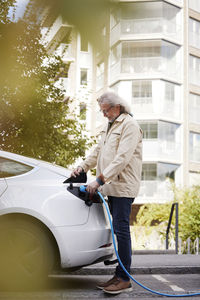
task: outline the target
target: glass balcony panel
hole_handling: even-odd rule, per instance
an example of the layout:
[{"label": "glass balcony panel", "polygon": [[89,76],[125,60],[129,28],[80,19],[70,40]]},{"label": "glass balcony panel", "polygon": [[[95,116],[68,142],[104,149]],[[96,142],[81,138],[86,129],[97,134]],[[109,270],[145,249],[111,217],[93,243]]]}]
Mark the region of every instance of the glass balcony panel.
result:
[{"label": "glass balcony panel", "polygon": [[178,143],[166,140],[154,139],[156,140],[143,140],[143,156],[145,160],[150,160],[167,159],[178,160],[179,162],[180,158],[180,143]]},{"label": "glass balcony panel", "polygon": [[124,73],[143,73],[158,72],[162,72],[164,71],[166,67],[162,58],[156,57],[136,57],[132,58],[122,58],[121,61],[121,72]]},{"label": "glass balcony panel", "polygon": [[162,202],[169,201],[173,199],[173,193],[171,189],[171,186],[168,180],[166,181],[160,181],[156,180],[158,181],[141,181],[141,184],[139,194],[137,198],[137,200],[145,201],[145,199],[148,203],[148,200],[152,202],[152,200],[155,202]]},{"label": "glass balcony panel", "polygon": [[[162,21],[164,21],[160,18],[156,18],[152,19],[139,19],[135,20],[131,19],[127,20],[121,20],[121,34],[137,34],[156,33],[161,33],[162,31]],[[148,22],[148,27],[147,25]]]},{"label": "glass balcony panel", "polygon": [[162,101],[160,106],[159,108],[156,102],[155,105],[152,101],[152,98],[132,98],[132,103],[133,110],[138,117],[140,113],[141,114],[148,114],[146,113],[156,116],[154,117],[159,116],[173,118],[177,118],[179,119],[181,117],[180,104],[176,104],[170,101],[166,101],[165,99],[164,103],[161,98],[161,102]]},{"label": "glass balcony panel", "polygon": [[[142,34],[159,33],[159,34],[163,33],[171,36],[172,37],[179,37],[180,35],[180,26],[179,26],[174,22],[170,21],[160,18],[151,18],[153,19],[147,18],[149,19],[139,19],[135,20],[131,19],[127,20],[128,19],[121,20],[120,24],[121,26],[121,34]],[[114,33],[113,31],[111,34],[116,34],[116,28]],[[119,27],[118,29],[118,37],[119,35]]]}]

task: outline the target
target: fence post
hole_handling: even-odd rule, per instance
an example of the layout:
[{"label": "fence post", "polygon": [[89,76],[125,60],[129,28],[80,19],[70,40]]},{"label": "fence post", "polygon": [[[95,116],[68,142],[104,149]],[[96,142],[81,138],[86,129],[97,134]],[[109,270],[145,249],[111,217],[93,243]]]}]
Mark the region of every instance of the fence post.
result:
[{"label": "fence post", "polygon": [[168,224],[166,232],[166,250],[168,250],[169,243],[168,240],[169,232],[172,220],[172,219],[174,208],[174,206],[176,210],[175,217],[175,251],[177,255],[178,253],[178,220],[179,222],[178,217],[178,203],[173,203],[171,209],[170,215],[169,217]]},{"label": "fence post", "polygon": [[175,249],[177,255],[178,253],[178,231],[179,217],[178,207],[178,203],[175,203],[176,208],[175,223]]}]

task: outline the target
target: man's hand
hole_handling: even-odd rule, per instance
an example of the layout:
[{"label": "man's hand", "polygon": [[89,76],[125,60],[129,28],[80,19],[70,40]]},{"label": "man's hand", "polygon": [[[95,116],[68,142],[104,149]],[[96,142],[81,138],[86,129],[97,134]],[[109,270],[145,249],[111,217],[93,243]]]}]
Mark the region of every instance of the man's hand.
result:
[{"label": "man's hand", "polygon": [[71,173],[71,177],[75,177],[79,175],[80,175],[80,174],[83,170],[83,168],[79,166]]},{"label": "man's hand", "polygon": [[94,194],[100,185],[99,184],[96,180],[92,182],[87,186],[86,190],[89,192],[89,193]]}]

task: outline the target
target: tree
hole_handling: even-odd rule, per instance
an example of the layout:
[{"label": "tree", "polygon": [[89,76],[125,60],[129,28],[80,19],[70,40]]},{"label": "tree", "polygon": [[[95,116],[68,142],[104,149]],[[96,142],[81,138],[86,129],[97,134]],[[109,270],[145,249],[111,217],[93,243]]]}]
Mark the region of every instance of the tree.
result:
[{"label": "tree", "polygon": [[[173,187],[174,193],[174,201],[169,203],[161,204],[153,204],[143,205],[140,210],[137,216],[137,225],[148,226],[154,225],[158,225],[160,229],[161,234],[165,234],[171,208],[173,202],[179,202],[179,237],[185,241],[189,236],[193,242],[200,235],[200,186],[193,186],[189,188],[179,188]],[[174,218],[172,223],[174,226]]]},{"label": "tree", "polygon": [[120,1],[116,0],[56,0],[58,1],[52,0],[30,0],[28,9],[26,10],[28,15],[33,9],[37,8],[38,11],[48,8],[48,12],[49,18],[53,23],[56,17],[60,15],[70,24],[75,26],[78,31],[80,32],[82,37],[91,42],[95,46],[99,48],[97,49],[105,50],[104,38],[102,34],[102,31],[106,23],[106,16],[111,9],[115,9]]},{"label": "tree", "polygon": [[[85,134],[85,127],[76,120],[75,116],[70,110],[70,99],[63,101],[64,97],[64,91],[54,85],[54,81],[61,75],[63,68],[63,63],[61,57],[52,55],[48,55],[44,46],[41,42],[41,32],[38,20],[37,12],[33,9],[32,14],[16,22],[12,22],[5,17],[5,22],[1,24],[0,46],[1,50],[0,63],[1,67],[0,84],[0,144],[1,149],[41,159],[59,164],[65,166],[72,164],[79,157],[83,157],[90,144]],[[4,11],[6,15],[8,10],[3,7],[5,2],[1,2],[0,11]],[[69,67],[65,65],[65,69]],[[9,4],[14,2],[10,1]]]},{"label": "tree", "polygon": [[2,25],[2,24],[6,24],[10,22],[9,15],[8,13],[10,8],[14,8],[15,6],[16,0],[1,0],[0,5],[0,29]]}]

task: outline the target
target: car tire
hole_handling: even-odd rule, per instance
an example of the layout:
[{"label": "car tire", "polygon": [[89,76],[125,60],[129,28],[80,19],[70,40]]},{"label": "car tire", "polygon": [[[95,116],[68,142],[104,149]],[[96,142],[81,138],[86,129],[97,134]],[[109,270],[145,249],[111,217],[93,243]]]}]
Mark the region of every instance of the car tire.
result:
[{"label": "car tire", "polygon": [[0,289],[4,290],[21,290],[34,289],[43,285],[47,282],[48,275],[54,264],[54,253],[50,237],[44,228],[38,224],[22,218],[23,219],[15,218],[11,218],[0,220]]}]

